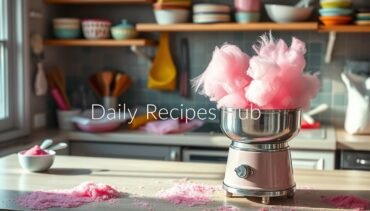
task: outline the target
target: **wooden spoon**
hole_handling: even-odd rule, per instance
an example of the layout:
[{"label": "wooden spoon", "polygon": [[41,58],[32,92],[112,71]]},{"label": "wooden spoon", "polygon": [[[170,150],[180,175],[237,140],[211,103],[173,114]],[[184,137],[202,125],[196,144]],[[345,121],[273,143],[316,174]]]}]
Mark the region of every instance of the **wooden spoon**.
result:
[{"label": "wooden spoon", "polygon": [[100,96],[104,95],[103,94],[103,92],[101,88],[102,88],[99,81],[98,76],[99,75],[93,74],[95,75],[91,75],[88,80],[89,84],[94,91]]},{"label": "wooden spoon", "polygon": [[110,96],[110,89],[113,78],[113,72],[109,71],[104,71],[101,73],[101,77],[104,87],[104,96]]},{"label": "wooden spoon", "polygon": [[122,88],[121,86],[117,94],[117,96],[121,96],[124,92],[126,92],[128,88],[132,85],[132,81],[130,77],[126,75],[125,74],[125,78],[124,76],[125,81],[121,83],[123,84]]}]

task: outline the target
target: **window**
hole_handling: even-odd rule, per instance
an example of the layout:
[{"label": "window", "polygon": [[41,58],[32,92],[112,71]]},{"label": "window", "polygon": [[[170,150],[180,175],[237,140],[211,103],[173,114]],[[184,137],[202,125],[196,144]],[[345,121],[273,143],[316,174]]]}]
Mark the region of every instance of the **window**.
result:
[{"label": "window", "polygon": [[7,19],[8,15],[7,14],[8,10],[6,9],[8,5],[6,0],[0,0],[0,17],[2,17],[0,20],[0,78],[0,130],[4,130],[8,129],[12,127],[12,118],[9,109],[11,102],[9,94],[9,72],[10,74],[8,59],[9,61],[8,55],[8,51],[7,47],[8,41],[8,26]]},{"label": "window", "polygon": [[28,94],[26,87],[28,87],[28,82],[27,67],[28,62],[27,55],[28,53],[25,36],[25,28],[26,24],[24,23],[26,11],[24,3],[28,1],[18,0],[0,0],[0,141],[24,135],[28,132],[27,110]]}]

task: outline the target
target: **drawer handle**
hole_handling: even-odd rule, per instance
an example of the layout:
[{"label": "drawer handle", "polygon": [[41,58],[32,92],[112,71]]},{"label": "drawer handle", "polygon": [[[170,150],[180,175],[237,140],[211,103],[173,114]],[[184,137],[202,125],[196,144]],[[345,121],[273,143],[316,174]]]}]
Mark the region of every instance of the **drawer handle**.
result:
[{"label": "drawer handle", "polygon": [[362,159],[358,159],[360,158],[356,159],[356,163],[362,165],[370,165],[370,160]]},{"label": "drawer handle", "polygon": [[175,149],[171,149],[170,156],[170,161],[178,161],[179,159],[178,160],[179,155],[178,157],[178,151]]}]

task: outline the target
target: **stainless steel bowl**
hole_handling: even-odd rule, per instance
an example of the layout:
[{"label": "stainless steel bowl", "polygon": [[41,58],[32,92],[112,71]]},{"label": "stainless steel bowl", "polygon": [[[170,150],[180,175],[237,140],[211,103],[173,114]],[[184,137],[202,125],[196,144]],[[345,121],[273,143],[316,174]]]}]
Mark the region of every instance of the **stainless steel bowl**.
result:
[{"label": "stainless steel bowl", "polygon": [[298,134],[301,124],[301,113],[300,109],[278,110],[255,110],[243,109],[223,108],[221,111],[221,128],[224,134],[233,141],[238,141],[246,143],[251,143],[272,142],[276,143],[281,142],[286,142]]}]

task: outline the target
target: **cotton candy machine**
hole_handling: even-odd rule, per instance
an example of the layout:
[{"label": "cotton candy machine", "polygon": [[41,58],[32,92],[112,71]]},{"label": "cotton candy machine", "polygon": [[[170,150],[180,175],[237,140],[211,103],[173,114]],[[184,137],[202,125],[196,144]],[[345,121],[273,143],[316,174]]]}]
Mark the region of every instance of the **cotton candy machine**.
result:
[{"label": "cotton candy machine", "polygon": [[283,110],[254,110],[243,109],[223,108],[221,111],[221,128],[225,135],[232,140],[229,150],[228,158],[223,187],[228,197],[239,196],[261,197],[264,204],[269,204],[271,197],[277,197],[282,196],[293,197],[295,190],[295,184],[288,141],[297,135],[299,131],[301,123],[301,112],[299,109]]}]

